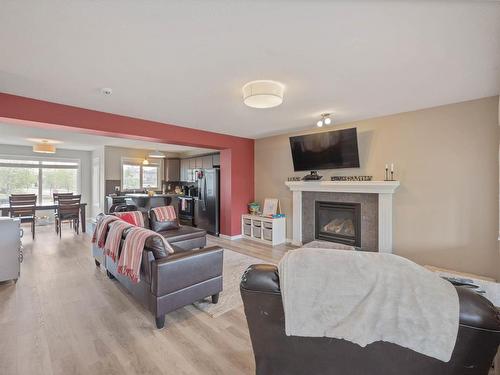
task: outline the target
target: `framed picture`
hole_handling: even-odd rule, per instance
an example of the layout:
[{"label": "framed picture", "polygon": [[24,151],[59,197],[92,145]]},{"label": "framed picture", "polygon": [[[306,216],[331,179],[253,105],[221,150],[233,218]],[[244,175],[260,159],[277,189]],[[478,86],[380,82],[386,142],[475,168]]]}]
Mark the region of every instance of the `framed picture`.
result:
[{"label": "framed picture", "polygon": [[264,200],[264,204],[262,214],[264,216],[271,216],[280,213],[280,208],[279,199],[271,198],[267,198]]}]

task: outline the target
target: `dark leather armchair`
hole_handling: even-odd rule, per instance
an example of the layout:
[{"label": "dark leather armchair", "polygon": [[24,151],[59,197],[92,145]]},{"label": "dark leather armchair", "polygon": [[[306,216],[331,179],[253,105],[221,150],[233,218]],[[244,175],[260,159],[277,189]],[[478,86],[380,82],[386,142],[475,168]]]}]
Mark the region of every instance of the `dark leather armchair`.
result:
[{"label": "dark leather armchair", "polygon": [[277,268],[272,265],[252,265],[243,275],[240,288],[256,362],[256,374],[261,375],[280,374],[351,375],[487,375],[500,342],[500,313],[488,300],[463,287],[457,287],[460,305],[460,323],[457,341],[451,360],[446,363],[391,343],[383,342],[375,342],[363,348],[353,343],[343,340],[328,338],[293,337],[285,335],[284,324],[284,316]]}]

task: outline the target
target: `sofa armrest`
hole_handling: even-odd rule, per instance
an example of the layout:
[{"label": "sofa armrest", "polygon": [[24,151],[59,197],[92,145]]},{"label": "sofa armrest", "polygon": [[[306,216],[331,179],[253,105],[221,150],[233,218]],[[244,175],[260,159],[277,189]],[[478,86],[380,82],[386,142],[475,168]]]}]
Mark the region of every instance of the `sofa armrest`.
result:
[{"label": "sofa armrest", "polygon": [[162,296],[185,288],[216,277],[222,277],[223,263],[223,248],[216,246],[178,253],[152,262],[152,280],[151,284],[152,292],[155,296]]},{"label": "sofa armrest", "polygon": [[242,277],[240,285],[240,289],[245,291],[254,292],[281,294],[279,280],[278,270],[276,266],[268,264],[256,264],[247,268]]},{"label": "sofa armrest", "polygon": [[493,305],[490,301],[474,292],[468,288],[464,287],[456,286],[457,293],[459,298],[460,308],[460,324],[474,328],[496,331],[500,333],[500,310]]}]

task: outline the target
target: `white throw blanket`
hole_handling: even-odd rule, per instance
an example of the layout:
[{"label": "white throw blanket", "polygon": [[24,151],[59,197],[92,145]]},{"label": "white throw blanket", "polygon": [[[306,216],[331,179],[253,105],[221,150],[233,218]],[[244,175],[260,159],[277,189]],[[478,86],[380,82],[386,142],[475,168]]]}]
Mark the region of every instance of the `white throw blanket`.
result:
[{"label": "white throw blanket", "polygon": [[284,309],[286,334],[290,336],[321,337],[328,337],[348,340],[363,347],[376,341],[391,342],[445,362],[450,360],[458,333],[459,315],[459,303],[455,288],[448,282],[420,266],[404,258],[391,254],[325,249],[310,249],[303,248],[287,252],[279,264],[280,283]]}]

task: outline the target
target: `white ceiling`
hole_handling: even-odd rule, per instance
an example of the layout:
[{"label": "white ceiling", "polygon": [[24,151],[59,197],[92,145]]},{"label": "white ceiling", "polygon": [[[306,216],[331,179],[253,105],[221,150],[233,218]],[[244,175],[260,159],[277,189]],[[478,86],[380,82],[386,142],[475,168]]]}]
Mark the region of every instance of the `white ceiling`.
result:
[{"label": "white ceiling", "polygon": [[0,154],[1,152],[2,144],[9,145],[32,146],[38,141],[47,140],[55,144],[57,148],[65,149],[91,151],[103,146],[110,146],[150,150],[157,150],[169,153],[180,153],[199,154],[214,151],[209,149],[196,148],[185,146],[149,142],[127,139],[92,135],[68,131],[45,129],[0,123]]},{"label": "white ceiling", "polygon": [[[0,0],[0,91],[104,111],[248,137],[256,137],[313,126],[321,112],[333,112],[337,123],[496,95],[500,86],[500,1],[338,1],[316,0],[181,0],[177,1],[129,0],[82,1],[78,0]],[[245,82],[257,79],[274,79],[286,84],[284,105],[273,109],[261,110],[244,107],[240,90]],[[113,95],[106,97],[99,93],[102,87],[113,87]]]}]

